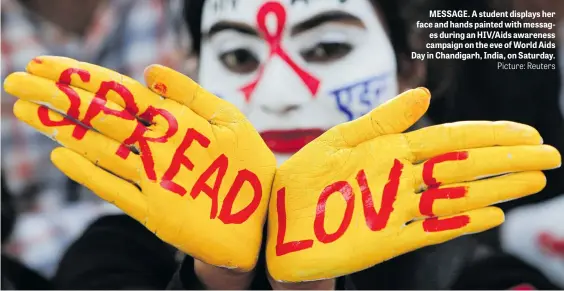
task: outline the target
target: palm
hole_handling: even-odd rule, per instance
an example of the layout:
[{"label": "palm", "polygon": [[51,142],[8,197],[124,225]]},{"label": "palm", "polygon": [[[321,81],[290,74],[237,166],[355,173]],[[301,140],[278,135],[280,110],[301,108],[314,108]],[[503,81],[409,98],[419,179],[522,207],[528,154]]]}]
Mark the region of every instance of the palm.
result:
[{"label": "palm", "polygon": [[[272,181],[275,171],[275,158],[247,119],[232,105],[207,92],[190,79],[165,67],[153,66],[146,69],[146,79],[149,89],[133,80],[106,69],[64,58],[54,57],[42,57],[31,62],[26,73],[15,73],[5,80],[6,91],[20,98],[14,108],[16,116],[45,134],[52,137],[65,147],[54,150],[51,159],[65,174],[88,187],[102,198],[115,204],[162,239],[204,262],[248,271],[254,267],[261,242],[262,230]],[[53,109],[42,108],[36,103],[46,104]]]},{"label": "palm", "polygon": [[269,210],[269,234],[267,248],[267,260],[269,271],[274,279],[292,282],[316,280],[349,274],[421,247],[442,242],[464,234],[482,231],[498,225],[503,221],[503,212],[487,205],[536,193],[544,187],[545,180],[541,170],[557,167],[561,158],[554,148],[541,145],[541,138],[532,127],[509,122],[466,122],[435,126],[408,133],[401,134],[423,115],[429,104],[429,95],[425,90],[417,89],[406,92],[356,121],[336,126],[308,145],[282,165],[275,176]]}]

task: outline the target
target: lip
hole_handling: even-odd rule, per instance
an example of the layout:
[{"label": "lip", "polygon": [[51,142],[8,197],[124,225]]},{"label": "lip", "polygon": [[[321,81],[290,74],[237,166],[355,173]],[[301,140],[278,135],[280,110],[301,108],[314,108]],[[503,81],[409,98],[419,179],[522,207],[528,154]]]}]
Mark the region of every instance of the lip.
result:
[{"label": "lip", "polygon": [[310,142],[318,137],[325,132],[325,130],[319,129],[298,129],[294,130],[270,130],[259,133],[267,145],[273,152],[286,154],[290,153],[294,153],[298,151]]}]

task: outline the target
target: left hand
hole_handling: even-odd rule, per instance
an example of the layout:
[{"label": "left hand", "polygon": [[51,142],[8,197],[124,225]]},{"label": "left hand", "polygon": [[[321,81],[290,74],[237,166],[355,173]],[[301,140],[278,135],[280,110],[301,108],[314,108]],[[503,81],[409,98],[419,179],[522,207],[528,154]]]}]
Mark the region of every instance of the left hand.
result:
[{"label": "left hand", "polygon": [[487,206],[506,200],[518,198],[538,192],[545,186],[546,180],[541,170],[558,167],[561,163],[560,153],[552,147],[542,144],[542,138],[533,127],[511,122],[463,122],[433,126],[402,134],[426,112],[430,102],[430,92],[420,88],[405,92],[356,120],[338,125],[310,143],[284,163],[278,170],[275,177],[270,201],[268,225],[267,261],[269,273],[276,281],[295,282],[317,280],[336,277],[356,272],[397,256],[425,246],[441,243],[465,234],[481,232],[503,223],[504,215],[500,209]]}]

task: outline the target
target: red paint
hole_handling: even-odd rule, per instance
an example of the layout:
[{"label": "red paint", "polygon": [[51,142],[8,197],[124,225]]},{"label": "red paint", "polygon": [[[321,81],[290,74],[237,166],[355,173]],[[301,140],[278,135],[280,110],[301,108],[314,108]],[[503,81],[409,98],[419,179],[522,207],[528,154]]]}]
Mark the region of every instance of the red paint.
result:
[{"label": "red paint", "polygon": [[287,224],[286,226],[287,220],[285,198],[285,188],[282,188],[277,191],[277,199],[276,203],[278,228],[277,233],[277,241],[275,249],[277,256],[281,256],[286,254],[303,250],[313,247],[313,239],[302,240],[296,241],[284,242],[286,232]]},{"label": "red paint", "polygon": [[160,184],[163,188],[178,194],[182,196],[186,194],[186,189],[172,181],[179,171],[181,165],[185,167],[191,171],[194,167],[194,165],[189,158],[185,155],[185,151],[191,146],[193,141],[198,142],[202,147],[206,148],[210,145],[210,140],[206,137],[194,129],[189,127],[181,143],[176,150],[169,168],[167,170],[163,176]]},{"label": "red paint", "polygon": [[[90,76],[89,72],[81,69],[70,68],[63,71],[59,77],[59,81],[55,84],[68,98],[70,106],[66,113],[66,115],[74,119],[78,119],[80,114],[79,110],[81,102],[80,98],[77,92],[69,86],[72,75],[77,74],[82,82],[90,82]],[[64,118],[59,121],[55,121],[51,120],[48,113],[49,109],[42,105],[38,110],[38,118],[43,125],[51,127],[58,126],[75,125],[75,131],[77,127],[87,131],[87,129],[70,120],[71,119]]]},{"label": "red paint", "polygon": [[[83,119],[79,121],[80,96],[70,86],[72,74],[77,74],[83,82],[90,82],[90,75],[88,71],[72,68],[61,73],[57,87],[69,97],[70,107],[66,115],[81,122],[79,123],[67,118],[59,121],[52,121],[48,116],[49,109],[42,105],[38,110],[38,115],[41,122],[48,126],[76,125],[73,136],[78,139],[82,139],[90,126],[93,119],[102,112],[109,115],[113,115],[124,120],[135,120],[139,110],[135,102],[133,94],[124,86],[113,81],[102,82]],[[262,189],[260,181],[256,175],[247,169],[239,171],[225,198],[218,217],[226,224],[239,224],[245,222],[256,210],[260,204],[262,196]],[[149,106],[145,112],[138,117],[151,123],[158,114],[168,122],[167,132],[161,137],[148,137],[144,136],[149,129],[139,122],[131,135],[125,140],[115,154],[125,159],[131,152],[130,147],[137,144],[140,150],[141,158],[147,177],[151,180],[156,181],[155,164],[148,142],[164,143],[178,131],[178,123],[174,116],[164,109],[159,109]],[[206,149],[211,141],[193,128],[187,130],[184,138],[176,150],[171,163],[163,176],[160,184],[163,188],[183,196],[188,191],[173,181],[182,165],[191,171],[195,166],[185,154],[185,152],[195,140]],[[193,199],[197,198],[201,192],[209,196],[212,201],[212,206],[210,212],[210,219],[216,218],[218,210],[218,193],[228,167],[228,158],[222,154],[200,176],[192,188],[191,195]],[[249,183],[253,189],[254,195],[250,203],[240,211],[233,213],[233,206],[234,202],[245,183]],[[123,98],[125,106],[124,110],[114,110],[106,107],[107,95],[110,91],[114,91]],[[164,95],[167,89],[163,83],[157,83],[154,88]],[[207,181],[217,171],[217,177],[212,187],[208,185]]]},{"label": "red paint", "polygon": [[[320,82],[321,81],[300,67],[286,52],[282,47],[282,39],[284,32],[287,18],[286,11],[281,3],[270,1],[261,6],[257,14],[257,26],[259,31],[264,37],[270,48],[270,52],[266,63],[275,56],[279,57],[289,65],[291,69],[295,72],[307,87],[314,98],[319,88]],[[264,72],[264,64],[259,67],[258,75],[255,80],[244,86],[240,89],[243,93],[247,102],[250,102],[250,97],[254,91]],[[272,34],[267,28],[266,21],[267,15],[272,13],[273,14],[277,24],[276,31]]]},{"label": "red paint", "polygon": [[420,198],[419,209],[420,213],[426,216],[436,216],[433,212],[433,203],[438,199],[454,199],[463,198],[467,192],[466,187],[461,186],[459,187],[445,188],[441,189],[437,188],[432,188],[422,193]]},{"label": "red paint", "polygon": [[520,284],[509,289],[507,290],[537,290],[534,286],[526,283],[522,283],[524,284]]},{"label": "red paint", "polygon": [[[70,106],[66,113],[66,115],[77,120],[79,116],[80,99],[76,91],[67,85],[58,83],[55,85],[69,98]],[[75,122],[69,119],[65,118],[59,121],[52,121],[48,113],[50,109],[45,106],[40,106],[38,109],[38,117],[40,121],[43,125],[51,127],[58,126],[74,125],[78,128],[82,127]]]},{"label": "red paint", "polygon": [[[244,169],[239,171],[225,198],[218,218],[226,224],[240,224],[248,220],[252,214],[256,211],[262,198],[262,189],[260,181],[256,174],[248,170]],[[249,183],[253,189],[253,198],[247,206],[236,213],[232,213],[233,204],[236,198],[245,182]]]},{"label": "red paint", "polygon": [[63,83],[61,84],[70,85],[72,80],[72,78],[71,80],[72,75],[77,74],[80,78],[82,82],[87,83],[90,81],[91,76],[89,72],[85,70],[76,68],[68,68],[61,73],[59,77],[58,83]]},{"label": "red paint", "polygon": [[[437,188],[431,188],[421,194],[419,206],[420,213],[426,216],[434,217],[433,208],[433,204],[436,199],[456,199],[465,197],[467,190],[465,187],[453,187],[451,188],[445,188],[441,189]],[[455,229],[465,226],[469,223],[469,217],[465,215],[442,219],[434,218],[428,219],[423,222],[423,227],[425,231],[430,232]]]},{"label": "red paint", "polygon": [[[91,122],[98,114],[102,112],[108,115],[112,115],[127,120],[135,120],[135,115],[137,115],[139,110],[134,100],[132,93],[124,86],[114,81],[109,81],[105,82],[102,82],[99,89],[88,108],[85,116],[80,122],[87,127],[92,127]],[[110,91],[114,91],[123,98],[125,106],[124,110],[114,110],[106,107],[105,105],[107,101],[107,95]],[[76,128],[72,136],[79,140],[83,138],[86,132],[80,128]]]},{"label": "red paint", "polygon": [[162,96],[165,96],[167,92],[167,86],[163,83],[158,82],[154,84],[153,88],[156,92],[157,93]]},{"label": "red paint", "polygon": [[422,224],[423,228],[425,232],[437,232],[458,229],[464,227],[470,223],[470,217],[466,215],[460,215],[462,216],[451,217],[453,218],[443,219],[439,220],[438,218],[434,217],[425,219]]},{"label": "red paint", "polygon": [[301,129],[297,130],[281,130],[265,131],[260,133],[263,139],[267,145],[273,152],[280,153],[294,153],[298,151],[306,145],[324,133],[324,130],[320,129]]},{"label": "red paint", "polygon": [[543,251],[551,255],[560,257],[564,259],[564,237],[560,238],[556,236],[549,232],[541,232],[537,237],[537,242]]},{"label": "red paint", "polygon": [[116,152],[117,155],[124,159],[127,158],[131,151],[128,147],[138,144],[144,169],[149,180],[156,181],[156,174],[154,168],[154,161],[148,142],[161,143],[166,143],[168,139],[172,137],[178,130],[178,124],[176,119],[167,111],[163,109],[159,109],[149,106],[147,110],[139,116],[148,122],[152,122],[155,116],[160,115],[168,122],[168,128],[166,133],[160,137],[146,137],[145,134],[148,130],[144,125],[139,122],[138,121],[135,129],[129,137],[125,139]]},{"label": "red paint", "polygon": [[42,60],[36,57],[37,58],[33,58],[32,60],[33,62],[38,64],[42,64],[44,62]]},{"label": "red paint", "polygon": [[42,105],[38,108],[38,117],[41,123],[46,126],[50,127],[71,125],[80,126],[80,125],[73,121],[63,116],[62,120],[57,121],[51,120],[48,112],[51,110],[47,107]]},{"label": "red paint", "polygon": [[448,161],[453,161],[466,160],[468,157],[468,151],[463,151],[461,152],[452,152],[440,155],[432,158],[425,162],[423,168],[422,175],[424,183],[430,188],[435,188],[440,186],[441,182],[437,181],[433,176],[433,171],[436,164]]},{"label": "red paint", "polygon": [[[227,171],[228,165],[228,158],[222,154],[202,173],[195,183],[191,191],[190,196],[194,199],[196,199],[202,191],[205,194],[210,198],[212,202],[211,204],[210,219],[215,219],[217,214],[218,204],[218,199],[219,189],[225,175]],[[217,171],[217,175],[214,183],[211,188],[206,182]],[[185,193],[185,189],[181,195],[182,197]]]},{"label": "red paint", "polygon": [[[468,154],[467,150],[462,152],[452,152],[434,157],[424,163],[422,177],[424,182],[427,186],[428,190],[422,193],[422,197],[420,198],[419,209],[421,213],[426,216],[434,216],[433,209],[433,204],[436,199],[454,199],[463,198],[468,190],[464,187],[455,187],[438,189],[441,183],[434,178],[433,174],[434,166],[440,163],[450,161],[466,160],[468,158]],[[469,215],[461,215],[449,218],[441,219],[434,217],[425,219],[422,224],[424,231],[429,232],[436,232],[461,228],[467,225],[470,221]]]},{"label": "red paint", "polygon": [[[314,232],[318,241],[328,244],[335,241],[343,235],[351,223],[354,210],[354,194],[351,185],[345,181],[338,181],[328,186],[322,191],[318,201],[314,223]],[[338,229],[333,234],[328,234],[325,230],[324,221],[325,223],[325,214],[326,202],[331,195],[338,192],[342,195],[346,203],[346,207],[343,219]]]},{"label": "red paint", "polygon": [[380,211],[376,212],[371,193],[364,170],[359,171],[356,178],[362,194],[363,206],[364,213],[366,224],[371,231],[378,231],[385,228],[394,209],[393,206],[397,196],[403,165],[400,161],[396,159],[390,171],[388,181],[383,190],[382,200],[381,202]]}]

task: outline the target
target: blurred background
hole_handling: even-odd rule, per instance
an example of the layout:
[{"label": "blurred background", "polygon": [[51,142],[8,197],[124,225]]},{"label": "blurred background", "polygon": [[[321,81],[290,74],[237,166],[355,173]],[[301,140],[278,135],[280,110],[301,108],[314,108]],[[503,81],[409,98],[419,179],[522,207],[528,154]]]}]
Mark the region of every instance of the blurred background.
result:
[{"label": "blurred background", "polygon": [[[305,128],[326,129],[359,116],[403,90],[421,86],[429,88],[433,96],[431,110],[416,127],[465,120],[509,120],[528,124],[538,129],[545,142],[564,152],[564,93],[562,89],[564,59],[564,0],[477,0],[459,1],[437,0],[328,0],[282,1],[288,15],[286,27],[331,7],[332,17],[299,27],[299,22],[282,41],[291,59],[322,83],[317,93],[287,64],[269,55],[270,44],[259,37],[269,33],[258,29],[255,20],[256,9],[263,0],[1,0],[1,80],[12,72],[23,71],[30,60],[39,55],[65,56],[109,68],[142,81],[145,66],[156,63],[171,67],[193,78],[205,88],[239,106],[261,133],[276,130],[290,133]],[[90,252],[95,257],[98,250],[94,243],[76,250],[80,240],[93,240],[86,235],[101,218],[122,215],[121,211],[67,178],[50,163],[49,153],[57,144],[14,118],[12,108],[15,98],[3,92],[1,101],[2,233],[2,289],[59,289],[88,288],[86,281],[106,280],[96,271],[103,266],[79,258]],[[356,289],[513,289],[520,290],[564,288],[564,173],[563,168],[547,172],[547,186],[541,193],[499,205],[506,211],[506,223],[499,228],[407,254],[353,275],[352,282]],[[556,33],[556,48],[522,51],[555,53],[556,61],[532,60],[555,65],[555,70],[502,70],[497,68],[497,60],[412,60],[411,53],[433,51],[425,48],[431,29],[416,29],[415,21],[429,21],[429,11],[434,9],[492,11],[556,11],[556,18],[529,20],[554,23],[556,27],[537,31]],[[143,264],[153,266],[138,272],[154,281],[134,288],[162,289],[176,268],[177,262],[171,252],[134,253],[148,258],[135,261],[136,267],[124,264],[120,272],[133,273]],[[281,162],[291,153],[274,139],[267,141]],[[116,278],[100,289],[128,289],[123,280]],[[261,80],[252,93],[242,92],[241,87],[255,77]],[[229,15],[242,18],[243,26],[227,22]],[[384,81],[372,82],[383,75]],[[413,280],[402,279],[409,273]],[[516,60],[511,63],[523,63],[527,60]],[[164,264],[156,271],[155,264]]]}]

